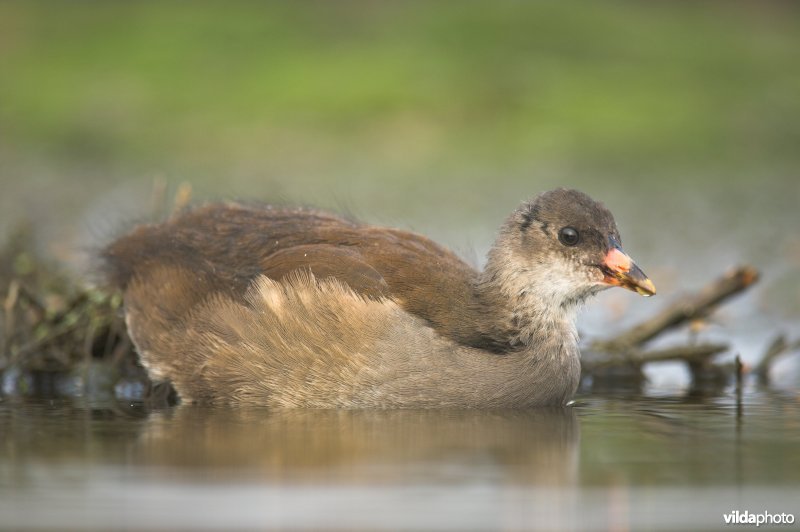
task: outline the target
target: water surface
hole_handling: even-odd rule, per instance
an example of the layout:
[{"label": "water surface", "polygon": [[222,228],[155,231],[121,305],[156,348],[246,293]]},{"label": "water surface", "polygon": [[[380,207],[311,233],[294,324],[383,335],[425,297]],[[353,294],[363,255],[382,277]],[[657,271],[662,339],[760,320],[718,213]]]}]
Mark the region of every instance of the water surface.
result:
[{"label": "water surface", "polygon": [[800,402],[796,395],[751,392],[738,403],[734,395],[710,397],[583,397],[572,408],[484,411],[339,411],[200,408],[185,406],[149,411],[140,406],[115,403],[95,404],[63,400],[0,402],[0,528],[105,529],[113,528],[248,529],[435,529],[711,530],[724,528],[723,514],[736,510],[800,513]]}]

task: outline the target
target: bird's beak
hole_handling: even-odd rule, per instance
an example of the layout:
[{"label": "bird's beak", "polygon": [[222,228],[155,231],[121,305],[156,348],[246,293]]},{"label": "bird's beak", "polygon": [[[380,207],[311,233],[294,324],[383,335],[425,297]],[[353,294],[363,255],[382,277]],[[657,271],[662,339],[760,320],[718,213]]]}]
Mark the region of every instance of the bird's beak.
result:
[{"label": "bird's beak", "polygon": [[618,242],[613,237],[610,241],[610,248],[605,257],[601,266],[604,276],[603,282],[609,285],[622,287],[634,291],[643,296],[648,297],[656,294],[656,289],[653,283],[633,261],[628,255],[623,252]]}]

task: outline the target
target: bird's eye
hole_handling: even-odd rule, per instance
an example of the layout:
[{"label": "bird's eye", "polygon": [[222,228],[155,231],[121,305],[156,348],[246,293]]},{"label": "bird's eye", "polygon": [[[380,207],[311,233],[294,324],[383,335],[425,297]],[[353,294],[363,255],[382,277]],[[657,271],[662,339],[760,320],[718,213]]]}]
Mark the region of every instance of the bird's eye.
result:
[{"label": "bird's eye", "polygon": [[580,239],[580,236],[577,230],[571,227],[564,227],[559,231],[558,236],[559,240],[563,245],[568,246],[573,246],[577,245]]}]

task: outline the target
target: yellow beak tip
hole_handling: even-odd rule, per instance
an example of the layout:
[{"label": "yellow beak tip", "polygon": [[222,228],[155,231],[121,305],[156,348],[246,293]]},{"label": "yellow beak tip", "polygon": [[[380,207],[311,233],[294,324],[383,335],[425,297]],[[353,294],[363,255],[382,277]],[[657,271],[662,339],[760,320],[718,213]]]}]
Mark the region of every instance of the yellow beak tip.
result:
[{"label": "yellow beak tip", "polygon": [[656,288],[654,284],[649,279],[645,279],[645,280],[635,287],[636,292],[644,297],[648,297],[652,296],[656,294]]}]

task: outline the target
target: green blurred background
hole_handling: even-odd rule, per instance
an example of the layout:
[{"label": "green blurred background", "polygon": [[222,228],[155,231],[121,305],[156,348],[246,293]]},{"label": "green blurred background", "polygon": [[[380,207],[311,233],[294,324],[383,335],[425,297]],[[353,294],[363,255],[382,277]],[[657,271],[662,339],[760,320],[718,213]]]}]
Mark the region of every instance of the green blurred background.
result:
[{"label": "green blurred background", "polygon": [[[23,217],[33,219],[42,242],[57,256],[73,261],[75,250],[109,236],[122,221],[144,217],[153,180],[190,181],[198,198],[238,197],[307,203],[349,211],[370,221],[420,230],[451,245],[479,264],[502,218],[523,198],[557,185],[576,186],[604,201],[616,214],[627,248],[666,294],[703,282],[734,262],[753,262],[768,274],[756,297],[732,313],[746,324],[753,311],[796,327],[800,310],[800,6],[793,2],[510,2],[222,2],[8,1],[0,3],[0,227],[5,231]],[[619,291],[605,301],[630,301]]]}]

